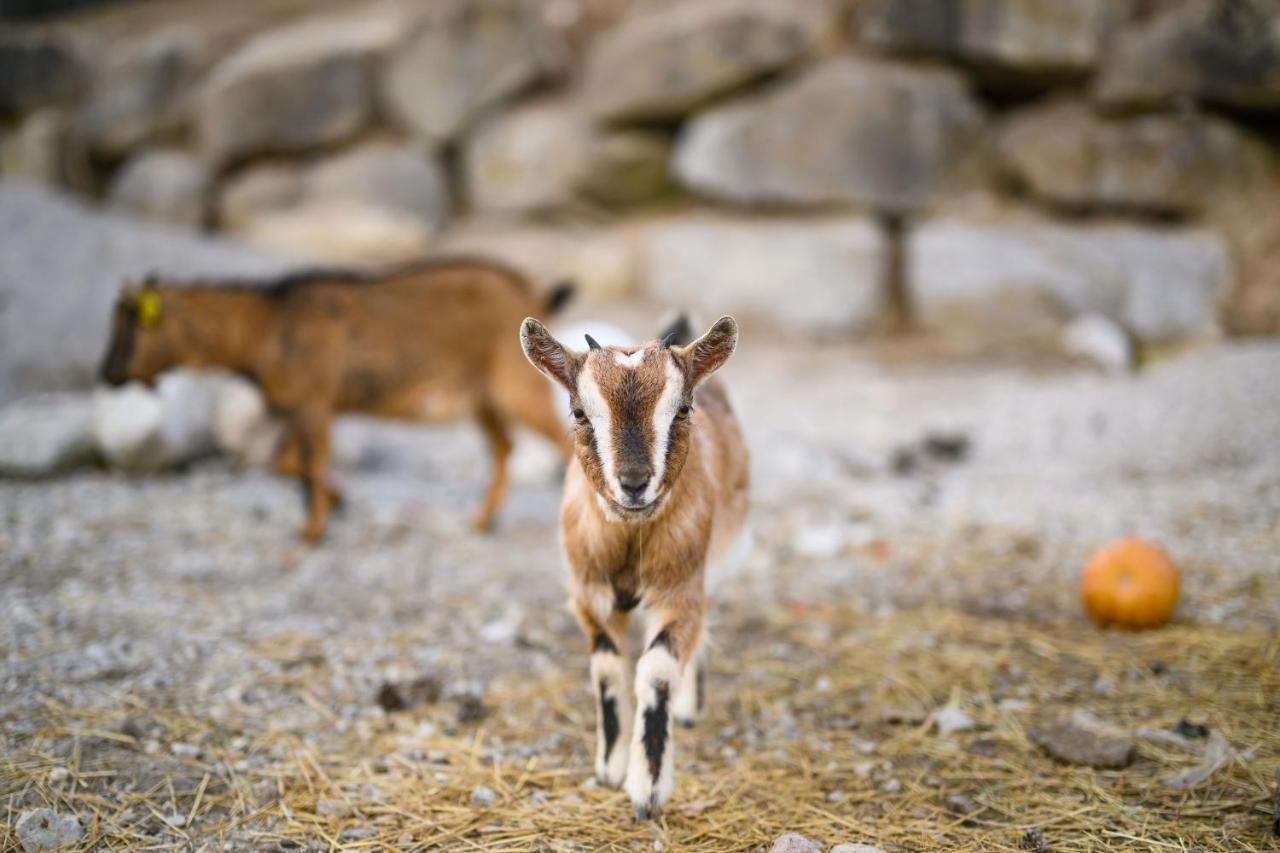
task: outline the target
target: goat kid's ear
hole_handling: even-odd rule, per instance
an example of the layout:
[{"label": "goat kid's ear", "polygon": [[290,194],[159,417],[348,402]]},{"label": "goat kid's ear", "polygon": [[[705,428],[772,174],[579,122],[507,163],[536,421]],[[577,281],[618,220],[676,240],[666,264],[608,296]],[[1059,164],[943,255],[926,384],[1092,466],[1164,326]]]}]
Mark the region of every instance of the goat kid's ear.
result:
[{"label": "goat kid's ear", "polygon": [[522,348],[526,357],[534,367],[547,376],[563,385],[568,390],[572,392],[577,355],[566,348],[552,336],[542,323],[533,318],[526,318],[522,323],[520,330],[520,337]]},{"label": "goat kid's ear", "polygon": [[732,316],[723,316],[701,337],[679,350],[680,355],[686,360],[692,384],[696,386],[722,366],[735,351],[738,337],[738,325]]}]

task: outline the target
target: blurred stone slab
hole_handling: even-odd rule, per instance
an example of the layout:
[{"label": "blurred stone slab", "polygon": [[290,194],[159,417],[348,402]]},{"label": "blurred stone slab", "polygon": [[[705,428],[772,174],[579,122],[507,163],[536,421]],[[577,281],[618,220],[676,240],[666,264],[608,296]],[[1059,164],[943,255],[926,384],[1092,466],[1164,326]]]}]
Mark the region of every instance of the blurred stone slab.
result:
[{"label": "blurred stone slab", "polygon": [[197,81],[211,60],[209,47],[195,28],[178,26],[112,49],[95,77],[89,101],[77,116],[77,128],[90,149],[109,157],[121,157],[137,146],[151,141],[164,134],[177,132],[189,119]]},{"label": "blurred stone slab", "polygon": [[107,343],[113,305],[121,285],[156,272],[186,279],[205,275],[238,277],[268,275],[285,270],[286,261],[224,241],[203,238],[181,229],[92,211],[75,201],[32,186],[2,184],[0,192],[0,292],[0,402],[34,391],[89,387],[94,380]]},{"label": "blurred stone slab", "polygon": [[315,160],[306,166],[267,165],[250,167],[228,181],[219,199],[219,220],[225,229],[251,243],[313,260],[360,262],[396,262],[422,255],[450,218],[449,190],[444,172],[434,156],[416,145],[375,142]]},{"label": "blurred stone slab", "polygon": [[634,231],[586,227],[555,227],[524,226],[487,222],[471,222],[446,233],[435,248],[442,252],[474,253],[495,258],[518,268],[544,286],[563,281],[572,281],[580,291],[578,296],[606,300],[626,296],[636,288],[638,273],[638,248]]},{"label": "blurred stone slab", "polygon": [[644,230],[642,240],[643,283],[646,293],[675,309],[692,307],[711,317],[733,312],[768,319],[795,333],[839,334],[867,329],[882,317],[886,299],[881,284],[885,250],[883,234],[870,220],[858,217],[839,217],[800,221],[776,219],[740,220],[697,217],[655,223]]},{"label": "blurred stone slab", "polygon": [[77,48],[68,41],[50,36],[15,31],[0,34],[0,117],[16,116],[38,107],[69,104],[84,93],[90,80],[91,71],[85,58]]},{"label": "blurred stone slab", "polygon": [[711,98],[789,66],[817,49],[832,21],[832,4],[817,0],[783,3],[761,2],[757,0],[698,0],[627,20],[593,44],[586,66],[586,93],[592,114],[607,121],[653,121],[680,118]]},{"label": "blurred stone slab", "polygon": [[195,229],[202,228],[206,222],[213,176],[204,162],[188,152],[174,149],[144,150],[128,160],[114,178],[107,194],[109,206],[121,212],[137,217],[167,222]]},{"label": "blurred stone slab", "polygon": [[0,136],[0,175],[7,179],[18,179],[54,187],[65,187],[87,194],[92,191],[94,183],[88,152],[75,127],[75,123],[70,114],[61,108],[47,107],[29,113],[8,132]]},{"label": "blurred stone slab", "polygon": [[925,326],[940,327],[959,322],[993,326],[1023,323],[1038,314],[1064,322],[1084,313],[1096,313],[1112,319],[1144,341],[1157,341],[1212,333],[1216,327],[1216,302],[1230,284],[1230,260],[1222,240],[1212,232],[1196,229],[1150,228],[1128,225],[1061,225],[1030,221],[982,223],[943,219],[919,223],[909,232],[907,273],[916,315]]},{"label": "blurred stone slab", "polygon": [[1119,107],[1147,107],[1168,105],[1186,97],[1243,110],[1280,111],[1280,0],[1183,0],[1139,26],[1121,33],[1103,63],[1094,94],[1103,104]]},{"label": "blurred stone slab", "polygon": [[252,38],[211,70],[197,99],[197,134],[203,151],[215,162],[233,161],[254,154],[295,152],[338,143],[354,135],[373,118],[377,64],[399,36],[400,22],[395,16],[372,15],[342,19],[314,19],[269,30]]},{"label": "blurred stone slab", "polygon": [[911,209],[962,185],[978,166],[977,149],[984,116],[959,75],[949,71],[859,59],[835,59],[760,94],[745,97],[695,116],[679,135],[673,169],[680,180],[693,191],[718,200],[747,204],[799,204],[854,203],[893,209]]},{"label": "blurred stone slab", "polygon": [[998,147],[1003,167],[1040,199],[1065,208],[1184,214],[1203,208],[1215,194],[1226,195],[1267,179],[1274,165],[1265,145],[1230,123],[1201,114],[1169,115],[1146,115],[1124,118],[1108,118],[1095,115],[1084,102],[1061,101],[1016,112],[1000,132]]},{"label": "blurred stone slab", "polygon": [[986,77],[1026,83],[1086,74],[1099,60],[1104,37],[1115,21],[1120,4],[1107,0],[925,0],[872,0],[861,5],[855,18],[861,41],[873,47],[898,52],[934,55],[971,65]]},{"label": "blurred stone slab", "polygon": [[558,71],[567,57],[558,37],[543,24],[537,5],[516,0],[435,0],[425,6],[411,33],[386,64],[381,83],[381,96],[394,118],[407,129],[435,144],[456,138],[490,108]]},{"label": "blurred stone slab", "polygon": [[60,472],[93,459],[94,448],[91,424],[91,404],[87,395],[67,394],[29,396],[0,408],[0,476],[39,477]]},{"label": "blurred stone slab", "polygon": [[657,195],[665,187],[669,147],[664,135],[641,130],[612,130],[597,128],[584,112],[569,103],[558,101],[525,105],[500,114],[481,124],[468,140],[464,153],[464,175],[469,199],[476,209],[514,213],[564,208],[586,199],[617,205],[640,203]]}]

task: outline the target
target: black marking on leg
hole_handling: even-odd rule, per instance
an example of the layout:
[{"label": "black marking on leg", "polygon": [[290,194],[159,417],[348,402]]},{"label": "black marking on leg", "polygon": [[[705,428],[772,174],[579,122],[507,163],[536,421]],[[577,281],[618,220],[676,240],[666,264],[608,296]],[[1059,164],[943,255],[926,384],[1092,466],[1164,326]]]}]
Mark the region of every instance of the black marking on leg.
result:
[{"label": "black marking on leg", "polygon": [[643,744],[652,780],[656,783],[660,773],[668,733],[668,711],[669,685],[665,682],[659,682],[655,687],[656,701],[654,706],[645,709],[644,718]]},{"label": "black marking on leg", "polygon": [[591,642],[591,649],[592,653],[602,652],[617,655],[619,651],[616,645],[607,634],[601,632],[594,635]]},{"label": "black marking on leg", "polygon": [[601,708],[602,727],[605,740],[604,751],[604,757],[607,763],[619,734],[620,728],[615,698],[607,696],[607,683],[602,680],[599,685]]},{"label": "black marking on leg", "polygon": [[670,626],[668,625],[661,630],[654,638],[649,645],[647,649],[651,650],[660,646],[665,647],[672,656],[676,656],[675,650],[671,639]]},{"label": "black marking on leg", "polygon": [[705,710],[706,702],[706,678],[705,665],[701,663],[695,663],[695,670],[696,700],[696,707],[699,713]]}]

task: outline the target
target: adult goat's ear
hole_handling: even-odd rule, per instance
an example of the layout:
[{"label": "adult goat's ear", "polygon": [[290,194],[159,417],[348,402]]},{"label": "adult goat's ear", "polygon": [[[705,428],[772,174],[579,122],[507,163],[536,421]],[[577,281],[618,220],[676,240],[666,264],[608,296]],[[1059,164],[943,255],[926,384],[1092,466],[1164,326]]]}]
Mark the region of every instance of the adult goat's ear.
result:
[{"label": "adult goat's ear", "polygon": [[520,336],[522,348],[526,357],[534,367],[572,392],[578,363],[580,356],[566,348],[550,334],[543,324],[533,318],[527,318],[521,323]]},{"label": "adult goat's ear", "polygon": [[703,381],[724,364],[735,351],[738,337],[738,325],[732,316],[725,316],[718,319],[704,335],[686,346],[679,349],[679,353],[686,362],[692,384],[696,386]]}]

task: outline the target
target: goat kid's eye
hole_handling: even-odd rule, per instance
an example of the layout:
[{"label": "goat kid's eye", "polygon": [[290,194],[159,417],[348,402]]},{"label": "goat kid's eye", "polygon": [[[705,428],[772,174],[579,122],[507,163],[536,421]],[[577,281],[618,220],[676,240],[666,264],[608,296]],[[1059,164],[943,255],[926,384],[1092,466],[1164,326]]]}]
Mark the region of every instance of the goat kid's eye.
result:
[{"label": "goat kid's eye", "polygon": [[686,404],[681,406],[677,411],[677,417],[681,419],[687,419],[693,411],[692,406]]},{"label": "goat kid's eye", "polygon": [[589,425],[589,421],[583,409],[577,408],[579,409],[573,409],[571,413],[576,422],[581,425]]}]

